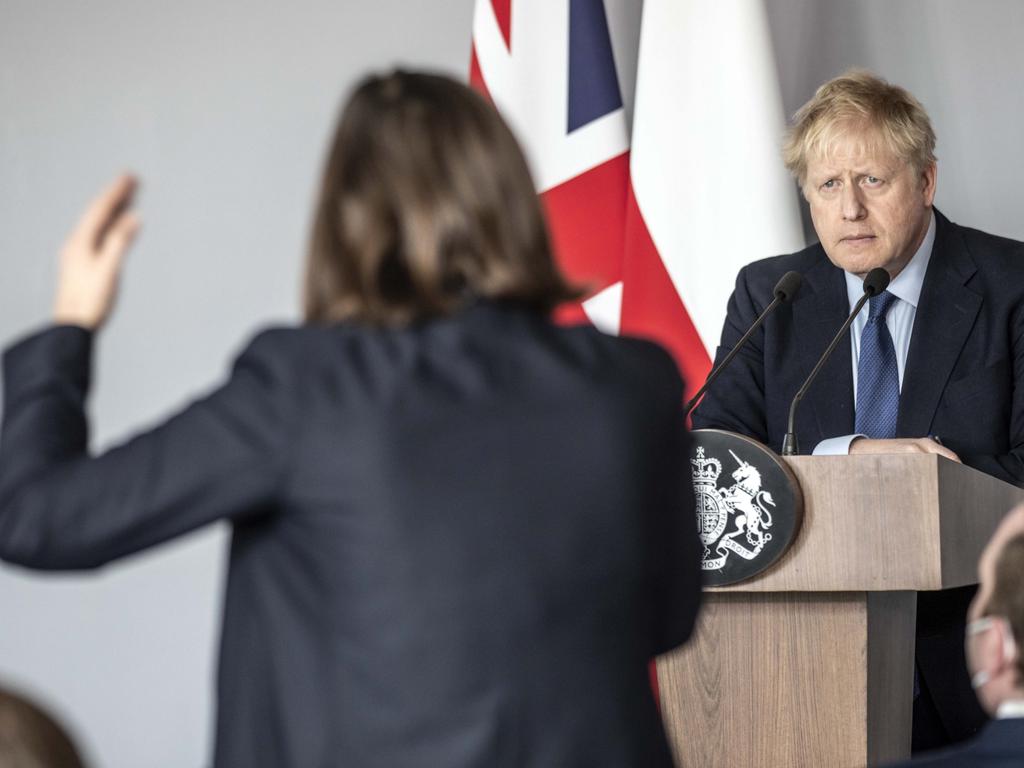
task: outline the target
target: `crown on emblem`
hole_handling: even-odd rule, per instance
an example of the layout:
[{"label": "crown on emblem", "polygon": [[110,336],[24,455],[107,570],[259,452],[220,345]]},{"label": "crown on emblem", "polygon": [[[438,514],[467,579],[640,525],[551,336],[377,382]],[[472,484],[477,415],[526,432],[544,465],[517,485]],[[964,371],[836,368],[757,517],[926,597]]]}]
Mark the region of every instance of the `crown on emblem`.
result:
[{"label": "crown on emblem", "polygon": [[722,468],[721,462],[713,457],[706,459],[703,446],[697,448],[696,458],[690,460],[694,467],[692,478],[694,483],[709,484],[715,484],[721,472]]}]

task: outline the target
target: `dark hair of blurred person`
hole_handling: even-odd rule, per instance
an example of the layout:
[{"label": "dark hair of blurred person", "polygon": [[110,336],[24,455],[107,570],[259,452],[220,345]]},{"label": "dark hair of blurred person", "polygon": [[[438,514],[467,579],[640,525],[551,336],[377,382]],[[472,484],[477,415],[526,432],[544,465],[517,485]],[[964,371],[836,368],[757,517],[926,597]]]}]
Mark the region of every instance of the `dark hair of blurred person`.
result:
[{"label": "dark hair of blurred person", "polygon": [[686,641],[693,629],[700,600],[699,560],[681,379],[672,358],[656,344],[553,323],[548,309],[574,293],[557,274],[526,162],[495,109],[465,87],[443,77],[399,72],[361,84],[343,112],[314,218],[304,326],[264,330],[240,354],[225,385],[148,432],[93,458],[88,454],[86,411],[93,337],[111,312],[122,259],[140,223],[131,208],[134,179],[123,177],[96,200],[64,246],[53,325],[5,351],[3,429],[0,439],[0,557],[29,568],[94,568],[224,518],[233,524],[217,679],[216,766],[359,766],[363,768],[637,766],[668,768],[673,760],[649,684],[648,661]]},{"label": "dark hair of blurred person", "polygon": [[328,157],[315,213],[305,286],[306,319],[318,323],[355,319],[383,325],[401,325],[410,321],[451,314],[478,298],[514,300],[544,312],[581,295],[566,284],[553,263],[547,231],[527,164],[512,134],[493,107],[475,92],[443,76],[398,72],[382,77],[371,77],[358,87],[344,109]]},{"label": "dark hair of blurred person", "polygon": [[25,696],[0,688],[0,768],[83,768],[84,764],[67,732],[44,710]]}]

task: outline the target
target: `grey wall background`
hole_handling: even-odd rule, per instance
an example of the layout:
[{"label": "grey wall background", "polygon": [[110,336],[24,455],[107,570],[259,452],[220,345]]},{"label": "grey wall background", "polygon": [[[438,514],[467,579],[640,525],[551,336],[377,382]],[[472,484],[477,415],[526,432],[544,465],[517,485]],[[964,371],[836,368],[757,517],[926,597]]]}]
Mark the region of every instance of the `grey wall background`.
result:
[{"label": "grey wall background", "polygon": [[[298,317],[300,262],[322,154],[344,91],[366,70],[402,63],[437,68],[462,76],[469,60],[472,0],[233,2],[129,0],[0,0],[0,336],[4,343],[47,320],[55,275],[55,256],[66,232],[95,190],[122,168],[141,175],[144,228],[126,270],[116,314],[99,343],[92,411],[95,443],[102,447],[163,415],[224,377],[230,358],[258,324]],[[66,716],[97,765],[118,768],[204,765],[208,762],[212,682],[227,530],[219,527],[92,574],[49,576],[0,567],[0,680],[36,693]]]},{"label": "grey wall background", "polygon": [[[261,323],[298,318],[300,261],[321,155],[342,94],[365,70],[401,62],[465,75],[473,0],[240,2],[0,0],[0,341],[5,343],[47,321],[55,272],[55,256],[65,233],[93,192],[117,171],[131,168],[144,179],[141,207],[146,226],[127,267],[119,307],[99,346],[92,410],[95,445],[102,447],[161,417],[217,382],[246,337]],[[65,716],[98,766],[200,766],[207,761],[214,659],[226,530],[215,528],[92,574],[43,576],[0,565],[0,679],[37,695]],[[1024,240],[1021,200],[1024,49],[1024,5],[1012,0],[767,0],[786,112],[792,114],[820,82],[852,65],[868,67],[914,91],[930,111],[939,137],[939,205],[953,220]],[[614,40],[627,97],[635,61],[635,40]],[[612,19],[636,19],[641,0],[607,0]],[[758,201],[737,196],[737,220]]]},{"label": "grey wall background", "polygon": [[767,0],[785,110],[790,116],[822,82],[853,66],[866,67],[912,91],[929,111],[938,139],[939,172],[936,205],[955,222],[1024,240],[1024,198],[1017,182],[1024,170],[1024,152],[1020,149],[1024,118],[1024,48],[1020,45],[1024,27],[1024,2],[1004,0]]}]

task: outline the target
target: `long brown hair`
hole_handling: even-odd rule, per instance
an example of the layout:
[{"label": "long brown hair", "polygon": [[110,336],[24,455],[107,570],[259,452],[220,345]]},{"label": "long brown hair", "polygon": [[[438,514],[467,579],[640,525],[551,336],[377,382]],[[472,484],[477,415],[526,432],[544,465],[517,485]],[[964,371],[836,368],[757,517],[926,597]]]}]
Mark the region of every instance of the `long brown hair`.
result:
[{"label": "long brown hair", "polygon": [[310,323],[326,323],[352,319],[380,325],[399,325],[423,318],[451,314],[476,298],[510,299],[544,311],[581,294],[566,283],[553,263],[547,230],[525,159],[513,136],[492,105],[465,86],[445,76],[398,71],[368,78],[357,87],[344,109],[330,150],[315,211],[305,284],[305,318]]}]

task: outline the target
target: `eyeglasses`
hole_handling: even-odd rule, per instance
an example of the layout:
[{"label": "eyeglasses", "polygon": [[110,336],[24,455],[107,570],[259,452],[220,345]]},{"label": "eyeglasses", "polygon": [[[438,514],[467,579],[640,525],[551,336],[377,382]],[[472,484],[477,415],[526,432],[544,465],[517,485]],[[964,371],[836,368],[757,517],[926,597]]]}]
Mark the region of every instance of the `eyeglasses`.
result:
[{"label": "eyeglasses", "polygon": [[[1003,617],[991,616],[985,616],[970,622],[966,625],[965,636],[969,638],[984,632],[995,626],[997,622],[1003,624],[1003,654],[1004,660],[1013,659],[1016,653],[1016,645],[1009,622]],[[985,669],[981,669],[971,679],[972,688],[976,690],[988,683],[992,678],[991,673]]]}]

